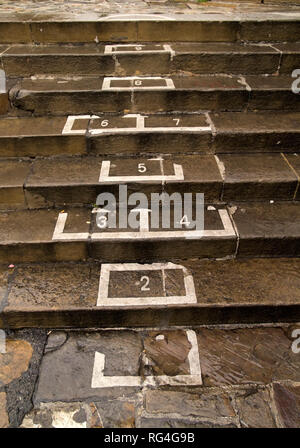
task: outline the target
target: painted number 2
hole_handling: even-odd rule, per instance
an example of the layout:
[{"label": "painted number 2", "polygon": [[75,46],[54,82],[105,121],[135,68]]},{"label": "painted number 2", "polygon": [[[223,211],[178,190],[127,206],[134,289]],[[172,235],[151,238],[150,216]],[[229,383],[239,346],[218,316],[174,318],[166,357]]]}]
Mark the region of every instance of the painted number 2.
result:
[{"label": "painted number 2", "polygon": [[143,281],[144,283],[141,287],[141,291],[150,291],[150,287],[148,286],[150,281],[149,277],[147,276],[142,276],[140,280],[141,284]]}]

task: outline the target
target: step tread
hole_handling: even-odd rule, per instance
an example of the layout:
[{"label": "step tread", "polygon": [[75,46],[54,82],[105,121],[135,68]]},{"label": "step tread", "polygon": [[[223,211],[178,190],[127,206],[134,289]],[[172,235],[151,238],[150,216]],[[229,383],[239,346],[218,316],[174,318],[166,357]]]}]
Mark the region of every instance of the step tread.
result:
[{"label": "step tread", "polygon": [[[76,263],[45,263],[16,265],[12,273],[6,266],[0,266],[0,286],[2,306],[0,317],[11,326],[45,326],[50,325],[82,326],[93,323],[97,320],[99,326],[121,326],[126,322],[125,326],[155,326],[160,322],[163,311],[167,321],[172,325],[246,322],[275,321],[280,318],[291,320],[296,320],[300,312],[300,279],[299,275],[300,259],[261,259],[240,260],[179,260],[176,265],[163,263],[139,265],[135,264],[102,265],[104,281],[104,270],[109,273],[109,287],[106,302],[103,295],[99,299],[99,288],[101,264],[96,262]],[[187,303],[191,298],[182,279],[191,274],[194,287],[193,303]],[[140,279],[144,275],[148,275],[150,292],[142,291]],[[161,279],[162,271],[167,276],[164,288]],[[181,296],[180,303],[174,303],[176,294]],[[145,304],[140,304],[143,299]]]}]

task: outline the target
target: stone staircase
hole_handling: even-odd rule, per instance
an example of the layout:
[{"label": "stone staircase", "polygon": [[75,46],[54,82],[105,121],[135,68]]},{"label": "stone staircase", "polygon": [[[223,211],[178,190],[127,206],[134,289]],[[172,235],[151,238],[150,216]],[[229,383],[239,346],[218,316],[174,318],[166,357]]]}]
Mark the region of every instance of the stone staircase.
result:
[{"label": "stone staircase", "polygon": [[[297,20],[277,19],[256,21],[251,19],[151,21],[98,21],[0,22],[1,63],[7,77],[8,93],[0,95],[0,262],[5,293],[0,304],[0,322],[4,328],[43,327],[119,327],[188,326],[204,324],[297,322],[300,318],[299,258],[300,252],[300,127],[300,96],[292,91],[292,72],[300,67],[300,28]],[[110,229],[99,230],[96,224],[95,204],[98,194],[107,192],[118,196],[120,185],[127,185],[127,193],[170,193],[203,193],[205,202],[204,231],[159,227]]]}]

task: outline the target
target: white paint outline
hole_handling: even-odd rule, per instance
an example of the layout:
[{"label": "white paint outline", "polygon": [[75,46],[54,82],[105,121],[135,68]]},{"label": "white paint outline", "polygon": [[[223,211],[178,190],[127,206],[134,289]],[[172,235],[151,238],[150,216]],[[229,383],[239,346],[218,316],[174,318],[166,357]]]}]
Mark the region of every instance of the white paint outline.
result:
[{"label": "white paint outline", "polygon": [[176,386],[183,385],[198,386],[202,385],[202,377],[200,359],[198,343],[196,334],[194,330],[186,330],[187,338],[191,344],[191,348],[189,352],[188,357],[190,368],[190,374],[177,375],[173,376],[164,375],[152,376],[147,376],[143,378],[139,376],[104,376],[105,360],[105,355],[99,352],[95,352],[93,371],[92,375],[91,388],[133,387],[161,386],[163,385]]},{"label": "white paint outline", "polygon": [[125,13],[123,14],[115,14],[107,16],[102,18],[101,21],[121,21],[124,19],[127,21],[166,21],[164,20],[172,21],[176,20],[175,18],[163,15],[147,14],[138,13],[136,14]]},{"label": "white paint outline", "polygon": [[[166,175],[162,174],[158,175],[128,176],[109,176],[111,161],[102,161],[102,163],[99,178],[99,183],[108,184],[120,183],[135,182],[141,182],[145,183],[149,182],[150,183],[154,181],[164,182],[167,181],[179,181],[184,180],[184,177],[182,165],[177,164],[173,163],[174,175]],[[160,167],[161,173],[163,170],[161,164],[160,163]],[[154,160],[156,159],[147,159],[149,160]],[[139,163],[144,163],[143,161]]]},{"label": "white paint outline", "polygon": [[150,54],[154,53],[155,54],[168,53],[173,56],[175,55],[175,51],[173,50],[172,49],[170,45],[166,44],[154,44],[154,46],[161,47],[164,49],[155,50],[151,49],[147,50],[130,50],[126,51],[120,50],[116,50],[116,48],[120,47],[125,49],[129,47],[142,47],[153,46],[153,44],[141,44],[137,43],[135,44],[121,44],[109,45],[105,45],[104,54],[111,55],[123,55],[121,54],[127,55],[146,54]]},{"label": "white paint outline", "polygon": [[[143,90],[147,90],[151,91],[156,90],[171,90],[175,89],[174,81],[170,78],[158,77],[153,76],[153,77],[148,76],[142,77],[144,76],[132,76],[130,77],[104,77],[102,85],[102,91],[124,91]],[[162,86],[137,86],[132,82],[136,80],[161,80],[165,81],[166,85]],[[125,81],[131,81],[130,86],[128,87],[111,87],[111,81]]]},{"label": "white paint outline", "polygon": [[74,125],[75,120],[89,120],[93,118],[99,118],[98,116],[94,115],[70,115],[69,117],[68,115],[66,122],[62,131],[62,135],[83,135],[87,132],[87,128],[83,130],[74,130],[72,129]]},{"label": "white paint outline", "polygon": [[93,129],[72,130],[75,120],[97,119],[108,120],[110,119],[95,115],[84,115],[68,116],[66,122],[62,131],[62,135],[85,135],[87,131],[91,135],[95,136],[103,134],[109,134],[113,133],[124,134],[131,133],[148,132],[152,133],[159,132],[181,133],[183,132],[200,133],[211,132],[212,130],[211,126],[201,126],[181,127],[177,126],[171,127],[145,127],[145,118],[147,118],[147,115],[135,114],[127,114],[121,117],[124,118],[136,118],[136,127],[130,128],[112,128],[106,127]]},{"label": "white paint outline", "polygon": [[218,238],[236,237],[236,234],[229,216],[226,209],[219,209],[218,212],[223,225],[224,229],[212,230],[198,230],[156,231],[150,231],[126,232],[105,232],[83,233],[64,233],[64,227],[69,213],[60,213],[58,217],[52,238],[53,241],[86,241],[90,236],[92,241],[98,241],[102,240],[116,242],[116,241],[133,240],[137,241],[150,240],[171,240],[177,238],[188,239],[193,240],[209,238],[213,237]]},{"label": "white paint outline", "polygon": [[[137,306],[181,304],[197,303],[197,300],[193,278],[192,276],[184,266],[178,265],[171,263],[155,263],[142,265],[135,263],[125,263],[121,264],[102,264],[101,268],[98,292],[97,307],[114,306],[118,307],[125,306]],[[115,271],[121,272],[122,271],[150,271],[162,271],[164,280],[164,270],[172,270],[182,270],[183,274],[185,290],[185,295],[179,296],[135,297],[122,297],[112,298],[108,296],[109,283],[110,279],[110,272]]]}]

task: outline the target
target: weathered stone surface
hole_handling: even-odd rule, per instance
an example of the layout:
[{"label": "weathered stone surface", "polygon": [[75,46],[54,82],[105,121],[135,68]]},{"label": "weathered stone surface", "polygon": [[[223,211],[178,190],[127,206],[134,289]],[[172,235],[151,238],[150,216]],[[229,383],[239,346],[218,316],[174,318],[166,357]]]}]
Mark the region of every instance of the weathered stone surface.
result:
[{"label": "weathered stone surface", "polygon": [[135,411],[136,403],[132,402],[120,400],[115,400],[113,401],[108,401],[96,402],[95,404],[103,422],[103,428],[135,428]]},{"label": "weathered stone surface", "polygon": [[270,406],[271,400],[269,389],[261,389],[252,388],[240,391],[234,394],[234,404],[242,427],[255,428],[272,428],[276,427],[275,419]]},{"label": "weathered stone surface", "polygon": [[7,113],[9,109],[9,105],[8,94],[6,93],[0,93],[0,115],[3,115]]},{"label": "weathered stone surface", "polygon": [[300,207],[297,202],[283,203],[259,203],[252,202],[247,204],[234,204],[229,209],[231,212],[240,238],[239,243],[238,256],[251,256],[255,255],[264,256],[298,256],[300,253],[300,228],[299,224],[300,214]]},{"label": "weathered stone surface", "polygon": [[170,391],[151,390],[146,392],[145,399],[145,408],[148,413],[155,414],[179,414],[183,417],[193,417],[216,420],[223,417],[234,417],[235,413],[227,393],[220,390],[216,391],[206,391],[202,390],[198,392],[180,392],[169,390]]},{"label": "weathered stone surface", "polygon": [[158,417],[143,415],[140,420],[140,424],[136,427],[147,428],[204,428],[236,428],[239,426],[233,421],[231,421],[227,418],[216,420],[195,419],[188,418],[162,417]]},{"label": "weathered stone surface", "polygon": [[47,117],[21,117],[19,118],[4,118],[0,119],[0,148],[2,157],[47,156],[61,154],[65,154],[69,155],[85,153],[86,149],[85,139],[84,135],[61,135],[66,121],[66,117],[51,117],[51,120]]},{"label": "weathered stone surface", "polygon": [[94,403],[66,403],[58,402],[56,403],[43,403],[38,407],[25,416],[21,426],[23,428],[101,428],[102,426],[99,415]]},{"label": "weathered stone surface", "polygon": [[300,424],[300,387],[298,386],[287,385],[278,383],[273,384],[274,394],[274,398],[279,415],[281,423],[283,427],[292,428],[299,428]]},{"label": "weathered stone surface", "polygon": [[24,340],[14,340],[6,339],[6,353],[0,355],[0,386],[6,385],[10,383],[15,379],[20,377],[23,373],[27,371],[30,362],[33,354],[33,349],[30,343]]},{"label": "weathered stone surface", "polygon": [[287,337],[282,329],[278,328],[257,328],[255,329],[220,330],[214,329],[202,329],[198,331],[198,341],[203,382],[206,386],[215,386],[253,383],[260,384],[267,384],[275,381],[287,379],[295,381],[299,381],[300,375],[300,359],[299,355],[293,353],[291,349],[291,342]]},{"label": "weathered stone surface", "polygon": [[43,307],[55,308],[59,307],[66,308],[66,307],[95,306],[98,293],[98,287],[100,271],[100,266],[96,264],[92,265],[84,263],[73,264],[63,263],[57,264],[45,264],[22,266],[17,267],[16,272],[15,279],[11,289],[8,301],[8,309],[11,306],[21,309],[36,307]]},{"label": "weathered stone surface", "polygon": [[6,406],[6,396],[5,392],[0,392],[0,428],[5,428],[9,426],[8,413],[7,415]]},{"label": "weathered stone surface", "polygon": [[223,200],[248,200],[252,201],[256,199],[260,200],[265,199],[293,199],[298,182],[296,175],[291,169],[280,154],[264,155],[240,155],[233,154],[229,155],[220,155],[219,158],[224,165],[224,178],[225,176],[223,195]]},{"label": "weathered stone surface", "polygon": [[25,207],[25,202],[23,186],[24,186],[26,177],[28,174],[30,169],[31,163],[27,161],[5,160],[1,160],[0,165],[0,209],[11,209]]},{"label": "weathered stone surface", "polygon": [[299,113],[295,112],[277,112],[275,113],[271,112],[265,113],[261,112],[231,113],[232,112],[213,114],[211,116],[217,132],[214,142],[215,153],[222,153],[243,152],[245,148],[249,148],[250,153],[265,152],[298,152],[300,143],[299,120]]},{"label": "weathered stone surface", "polygon": [[39,371],[40,362],[43,352],[45,342],[46,334],[45,330],[22,330],[18,332],[7,331],[8,349],[6,354],[0,355],[0,360],[2,356],[2,365],[0,368],[1,382],[6,383],[5,387],[7,406],[7,411],[9,418],[10,426],[15,427],[20,425],[26,413],[30,411],[32,407],[32,398]]},{"label": "weathered stone surface", "polygon": [[292,169],[297,177],[298,179],[298,184],[297,189],[295,193],[295,199],[298,200],[300,199],[300,155],[299,155],[295,153],[293,154],[285,154],[285,156],[284,156]]},{"label": "weathered stone surface", "polygon": [[144,351],[146,358],[144,361],[144,370],[153,375],[169,375],[169,376],[190,374],[190,367],[188,357],[191,348],[191,344],[187,338],[185,331],[178,330],[178,331],[167,332],[163,331],[150,332],[144,341]]},{"label": "weathered stone surface", "polygon": [[36,403],[47,401],[61,401],[96,400],[96,398],[116,398],[125,395],[130,396],[136,392],[137,387],[107,388],[92,388],[91,384],[94,365],[95,351],[105,354],[105,363],[104,376],[132,375],[136,377],[139,373],[139,361],[142,348],[141,336],[135,332],[125,331],[105,332],[77,333],[68,332],[68,339],[63,345],[59,345],[57,349],[47,353],[42,360],[38,386],[35,398]]}]

